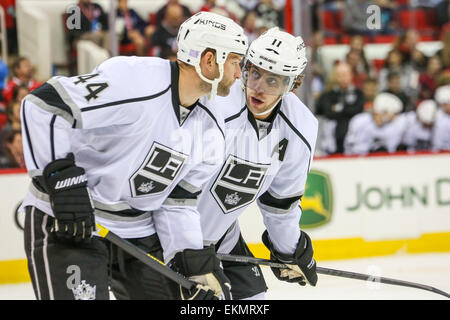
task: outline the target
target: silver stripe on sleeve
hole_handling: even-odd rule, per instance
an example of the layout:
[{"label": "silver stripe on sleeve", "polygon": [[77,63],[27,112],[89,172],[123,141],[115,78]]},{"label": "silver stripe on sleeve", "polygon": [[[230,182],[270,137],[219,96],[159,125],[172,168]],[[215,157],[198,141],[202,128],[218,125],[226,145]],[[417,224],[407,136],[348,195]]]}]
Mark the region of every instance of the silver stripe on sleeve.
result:
[{"label": "silver stripe on sleeve", "polygon": [[74,102],[63,86],[54,78],[52,78],[46,82],[53,86],[58,93],[62,99],[70,108],[72,112],[73,116],[73,117],[76,121],[76,125],[75,128],[82,128],[83,126],[82,122],[81,111],[80,109]]},{"label": "silver stripe on sleeve", "polygon": [[176,206],[190,206],[194,207],[197,206],[197,199],[183,199],[167,198],[163,203],[163,205]]},{"label": "silver stripe on sleeve", "polygon": [[[38,97],[30,93],[25,98],[26,100],[31,102],[42,109],[55,115],[59,116],[64,119],[72,126],[74,121],[74,117],[67,112],[59,108],[50,105]],[[75,127],[79,127],[78,118],[77,121],[77,126]]]},{"label": "silver stripe on sleeve", "polygon": [[180,187],[191,193],[196,193],[201,191],[201,188],[199,188],[191,184],[184,180],[181,180],[178,184]]}]

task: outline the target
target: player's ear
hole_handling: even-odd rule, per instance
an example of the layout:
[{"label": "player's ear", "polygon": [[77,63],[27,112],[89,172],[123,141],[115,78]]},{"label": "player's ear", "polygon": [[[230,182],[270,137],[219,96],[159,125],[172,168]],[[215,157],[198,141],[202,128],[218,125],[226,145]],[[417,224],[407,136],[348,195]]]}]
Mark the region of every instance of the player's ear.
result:
[{"label": "player's ear", "polygon": [[215,55],[215,51],[210,49],[206,49],[202,54],[201,63],[200,63],[203,74],[208,78],[214,78],[217,68],[216,60]]}]

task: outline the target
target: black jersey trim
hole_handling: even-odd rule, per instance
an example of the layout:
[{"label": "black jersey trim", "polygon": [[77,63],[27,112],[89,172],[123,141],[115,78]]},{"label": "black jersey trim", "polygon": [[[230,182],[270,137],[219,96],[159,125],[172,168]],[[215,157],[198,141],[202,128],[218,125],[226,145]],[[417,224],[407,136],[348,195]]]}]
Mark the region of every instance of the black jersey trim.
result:
[{"label": "black jersey trim", "polygon": [[177,119],[180,125],[181,125],[180,111],[179,108],[180,104],[179,91],[178,80],[179,82],[179,67],[177,63],[175,62],[171,62],[170,65],[171,73],[172,103],[173,109]]},{"label": "black jersey trim", "polygon": [[25,107],[26,101],[24,98],[22,106],[22,118],[26,135],[26,137],[30,151],[33,162],[36,168],[39,169],[39,167],[37,164],[34,153],[32,145],[29,131],[25,114]]},{"label": "black jersey trim", "polygon": [[178,185],[172,190],[173,191],[169,194],[168,198],[175,199],[197,199],[198,195],[202,192],[201,191],[191,192],[182,187]]},{"label": "black jersey trim", "polygon": [[140,97],[129,99],[127,99],[111,102],[100,105],[93,106],[87,107],[81,109],[81,112],[85,112],[94,110],[107,107],[119,105],[124,104],[137,102],[155,99],[156,98],[166,93],[171,87],[171,85],[170,84],[167,88],[162,91],[152,95]]},{"label": "black jersey trim", "polygon": [[222,129],[219,125],[217,121],[217,120],[212,113],[207,107],[203,105],[199,102],[197,102],[197,105],[207,113],[213,120],[220,131],[224,139],[225,139],[225,135]]},{"label": "black jersey trim", "polygon": [[298,201],[301,200],[302,195],[286,198],[279,198],[275,197],[267,191],[264,193],[258,198],[261,203],[269,207],[275,208],[278,209],[287,210],[291,209],[293,204]]},{"label": "black jersey trim", "polygon": [[294,132],[297,136],[301,137],[300,138],[305,144],[308,148],[311,154],[312,150],[312,149],[309,143],[305,137],[301,134],[289,120],[285,114],[280,110],[279,113],[280,115],[285,121],[288,125]]},{"label": "black jersey trim", "polygon": [[73,119],[73,114],[72,110],[69,105],[65,103],[57,91],[53,86],[46,82],[39,87],[34,90],[31,94],[37,97],[43,101],[50,106],[55,107],[69,114]]},{"label": "black jersey trim", "polygon": [[239,112],[225,119],[225,123],[226,123],[235,119],[239,118],[242,113],[247,109],[247,105],[245,105]]},{"label": "black jersey trim", "polygon": [[[265,120],[260,120],[269,123],[269,125],[267,129],[267,135],[271,132],[273,125],[275,119],[279,111],[281,106],[282,100],[280,100],[270,114]],[[257,136],[258,140],[260,140],[259,131],[257,123],[255,118],[252,112],[248,112],[247,117],[248,115],[248,120],[254,129]]]},{"label": "black jersey trim", "polygon": [[51,154],[52,160],[53,162],[56,158],[55,157],[55,151],[54,134],[54,126],[56,119],[56,115],[53,115],[53,116],[50,123],[50,138]]}]

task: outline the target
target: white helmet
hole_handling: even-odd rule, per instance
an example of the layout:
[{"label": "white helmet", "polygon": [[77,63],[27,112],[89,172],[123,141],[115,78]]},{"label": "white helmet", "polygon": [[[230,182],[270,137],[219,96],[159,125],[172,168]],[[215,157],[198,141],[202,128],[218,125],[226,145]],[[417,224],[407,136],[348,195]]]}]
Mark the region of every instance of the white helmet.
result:
[{"label": "white helmet", "polygon": [[386,112],[391,114],[395,114],[400,113],[403,108],[403,104],[401,100],[396,96],[390,93],[384,92],[383,93],[379,93],[376,97],[374,101],[373,111],[376,113],[381,113]]},{"label": "white helmet", "polygon": [[437,105],[435,101],[430,99],[426,99],[428,100],[424,100],[417,106],[416,113],[419,120],[424,123],[430,125],[434,123],[436,116],[437,109]]},{"label": "white helmet", "polygon": [[435,99],[438,104],[445,104],[450,103],[450,85],[446,85],[444,86],[438,87],[435,92]]},{"label": "white helmet", "polygon": [[[240,55],[244,55],[248,47],[248,40],[242,28],[231,19],[221,15],[210,12],[199,12],[186,20],[180,27],[177,38],[178,49],[177,58],[184,63],[194,66],[198,74],[202,80],[212,85],[212,89],[209,97],[212,98],[216,95],[219,82],[222,80],[224,71],[224,64],[229,53],[235,53]],[[216,50],[216,62],[219,68],[220,76],[213,80],[208,79],[201,73],[200,62],[203,51],[208,48]]]},{"label": "white helmet", "polygon": [[[255,90],[256,81],[252,81],[253,74],[249,72],[252,65],[258,69],[263,69],[269,72],[265,74],[274,74],[278,76],[282,76],[283,81],[283,85],[273,86],[266,85],[265,88],[261,88],[264,93],[272,95],[280,95],[280,99],[284,95],[292,90],[297,78],[304,70],[307,64],[306,51],[304,41],[300,36],[296,37],[286,32],[282,31],[277,27],[273,27],[265,32],[251,43],[244,62],[242,85]],[[257,115],[263,115],[271,112],[279,100],[270,109]],[[255,75],[258,77],[262,75]]]}]

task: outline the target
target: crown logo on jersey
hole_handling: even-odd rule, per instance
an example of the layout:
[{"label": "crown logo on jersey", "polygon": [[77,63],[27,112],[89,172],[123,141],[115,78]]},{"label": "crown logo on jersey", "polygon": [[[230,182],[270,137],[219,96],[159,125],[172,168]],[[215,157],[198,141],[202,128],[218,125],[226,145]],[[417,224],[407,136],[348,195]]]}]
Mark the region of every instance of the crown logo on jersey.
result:
[{"label": "crown logo on jersey", "polygon": [[80,285],[76,286],[78,287],[72,288],[73,295],[74,293],[75,300],[95,300],[96,296],[96,286],[92,286],[86,283],[85,280],[82,280]]},{"label": "crown logo on jersey", "polygon": [[223,201],[227,204],[232,205],[236,205],[240,202],[241,198],[241,197],[238,196],[237,192],[232,193],[234,194],[227,194],[225,200]]},{"label": "crown logo on jersey", "polygon": [[143,193],[147,193],[154,189],[153,181],[149,181],[151,182],[144,182],[139,186],[137,190]]}]

